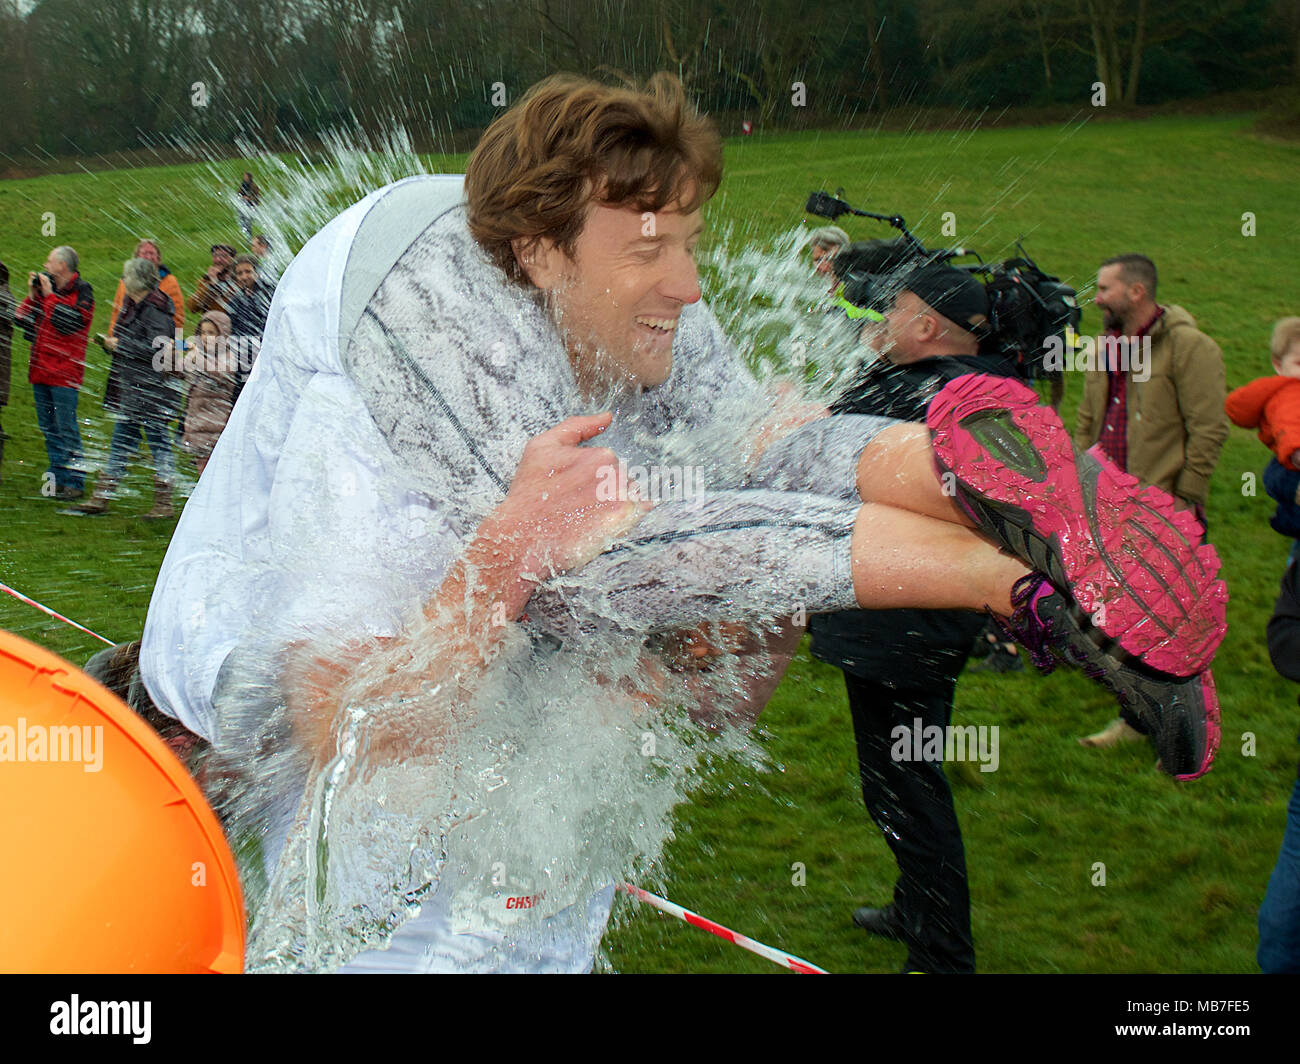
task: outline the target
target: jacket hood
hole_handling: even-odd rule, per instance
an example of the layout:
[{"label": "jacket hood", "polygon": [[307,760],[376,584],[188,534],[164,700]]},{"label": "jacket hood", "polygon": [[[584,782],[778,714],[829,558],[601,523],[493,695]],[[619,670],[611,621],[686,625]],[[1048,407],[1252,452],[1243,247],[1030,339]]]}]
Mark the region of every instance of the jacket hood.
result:
[{"label": "jacket hood", "polygon": [[230,318],[225,312],[218,310],[210,310],[204,314],[200,320],[200,325],[205,321],[210,321],[218,328],[219,334],[223,337],[229,337],[232,332],[232,324]]},{"label": "jacket hood", "polygon": [[1187,326],[1196,327],[1195,319],[1189,312],[1180,306],[1175,305],[1163,306],[1164,311],[1150,331],[1153,338],[1168,330],[1181,326]]}]

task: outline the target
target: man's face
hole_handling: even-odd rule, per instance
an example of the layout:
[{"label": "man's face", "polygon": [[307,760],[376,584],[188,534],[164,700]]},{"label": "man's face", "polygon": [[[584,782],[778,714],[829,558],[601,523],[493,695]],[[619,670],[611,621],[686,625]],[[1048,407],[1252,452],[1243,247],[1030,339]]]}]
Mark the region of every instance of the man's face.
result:
[{"label": "man's face", "polygon": [[233,262],[233,257],[227,249],[223,248],[214,248],[211,253],[212,265],[223,271],[229,268]]},{"label": "man's face", "polygon": [[43,267],[44,272],[48,273],[55,281],[56,286],[61,286],[72,276],[72,272],[61,258],[56,256],[52,250]]},{"label": "man's face", "polygon": [[628,384],[649,388],[662,384],[670,376],[675,329],[683,307],[701,299],[693,252],[703,226],[699,210],[686,214],[670,210],[653,213],[593,203],[571,259],[545,240],[522,256],[531,277],[550,299],[580,384],[597,389]]},{"label": "man's face", "polygon": [[824,248],[814,246],[811,255],[816,273],[827,278],[829,283],[829,291],[834,292],[839,282],[833,271],[832,264],[838,248]]},{"label": "man's face", "polygon": [[1300,340],[1292,343],[1284,353],[1280,361],[1275,363],[1276,372],[1280,375],[1300,379]]},{"label": "man's face", "polygon": [[1094,303],[1103,313],[1104,328],[1109,331],[1123,329],[1133,305],[1133,288],[1123,280],[1121,265],[1115,264],[1103,267],[1099,271]]},{"label": "man's face", "polygon": [[918,347],[917,339],[935,319],[929,307],[909,290],[899,290],[895,296],[892,305],[884,314],[884,321],[872,326],[866,334],[867,341],[878,353],[896,365],[907,365],[927,357]]},{"label": "man's face", "polygon": [[160,256],[157,247],[152,243],[148,241],[141,241],[136,250],[136,257],[142,258],[152,262],[155,266],[160,265]]},{"label": "man's face", "polygon": [[832,274],[832,264],[837,248],[826,248],[814,246],[811,253],[815,271],[819,274],[828,276]]},{"label": "man's face", "polygon": [[253,253],[259,257],[264,257],[269,249],[269,247],[265,241],[260,238],[255,238],[252,242],[251,248]]},{"label": "man's face", "polygon": [[240,263],[236,265],[234,272],[236,282],[241,289],[247,290],[251,290],[256,282],[257,278],[257,272],[255,267],[248,263]]}]

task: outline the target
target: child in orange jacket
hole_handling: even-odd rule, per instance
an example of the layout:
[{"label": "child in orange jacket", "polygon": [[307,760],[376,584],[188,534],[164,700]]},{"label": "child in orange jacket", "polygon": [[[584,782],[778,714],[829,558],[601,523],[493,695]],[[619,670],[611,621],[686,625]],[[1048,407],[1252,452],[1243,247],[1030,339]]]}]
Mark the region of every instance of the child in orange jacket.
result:
[{"label": "child in orange jacket", "polygon": [[1276,454],[1264,473],[1265,489],[1279,504],[1269,524],[1281,534],[1300,539],[1300,317],[1286,317],[1275,323],[1270,346],[1275,375],[1261,378],[1231,392],[1225,402],[1226,412],[1233,423],[1241,427],[1258,429],[1259,439]]}]

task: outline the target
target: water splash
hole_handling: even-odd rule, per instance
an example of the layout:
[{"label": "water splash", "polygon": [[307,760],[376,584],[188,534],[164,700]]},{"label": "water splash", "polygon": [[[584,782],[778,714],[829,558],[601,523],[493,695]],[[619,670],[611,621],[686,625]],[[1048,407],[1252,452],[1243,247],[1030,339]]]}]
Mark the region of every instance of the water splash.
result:
[{"label": "water splash", "polygon": [[[673,647],[613,622],[558,648],[528,626],[507,626],[486,662],[464,658],[463,638],[406,607],[421,579],[422,540],[394,542],[383,560],[391,582],[370,588],[377,610],[396,610],[399,644],[372,646],[361,660],[320,636],[320,623],[287,638],[277,598],[248,615],[236,666],[223,679],[220,748],[226,752],[224,791],[218,798],[244,860],[252,923],[248,965],[253,971],[334,969],[363,951],[382,948],[412,920],[437,918],[445,932],[474,931],[476,967],[544,960],[555,944],[549,927],[584,923],[588,902],[614,883],[651,876],[673,831],[673,812],[716,760],[738,761],[752,773],[765,766],[762,751],[731,717],[772,665],[768,645],[778,618],[750,613],[704,672],[686,669]],[[806,234],[792,230],[767,248],[736,247],[727,233],[705,260],[712,300],[765,383],[784,386],[788,403],[826,394],[860,362],[860,350],[846,333],[826,342],[819,284],[799,255]],[[397,132],[379,145],[336,136],[320,157],[260,157],[247,164],[275,195],[261,208],[257,226],[282,246],[297,246],[351,201],[377,186],[426,169]],[[731,397],[707,430],[676,429],[657,441],[660,461],[694,457],[718,480],[735,481],[754,446],[749,429],[773,409],[767,391]],[[297,646],[298,661],[333,664],[345,676],[342,714],[316,762],[291,738],[302,723],[282,694],[299,674],[284,647]],[[292,537],[294,579],[309,587],[341,579],[335,560],[347,540]],[[408,468],[380,478],[392,504],[416,488]],[[343,530],[347,513],[320,515],[332,501],[319,497],[307,527]],[[211,164],[210,195],[226,195],[225,165]],[[359,427],[340,423],[336,443],[346,451]],[[728,603],[720,602],[700,622],[728,619]],[[320,485],[332,483],[327,460],[321,459]],[[812,358],[801,357],[797,344],[817,343]],[[266,588],[279,576],[268,567]]]}]

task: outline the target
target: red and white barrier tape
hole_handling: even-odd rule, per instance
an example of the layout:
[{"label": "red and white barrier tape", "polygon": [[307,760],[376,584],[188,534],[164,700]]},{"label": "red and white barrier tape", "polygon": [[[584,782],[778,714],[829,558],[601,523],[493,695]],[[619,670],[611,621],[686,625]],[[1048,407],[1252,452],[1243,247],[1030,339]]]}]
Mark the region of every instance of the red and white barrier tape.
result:
[{"label": "red and white barrier tape", "polygon": [[760,943],[638,887],[625,883],[619,888],[633,897],[685,922],[707,931],[732,943],[800,974],[830,974],[824,970],[789,953]]},{"label": "red and white barrier tape", "polygon": [[112,641],[77,623],[8,586],[0,582],[0,589],[21,601],[42,611],[54,618],[82,631],[111,646],[117,645]]}]

